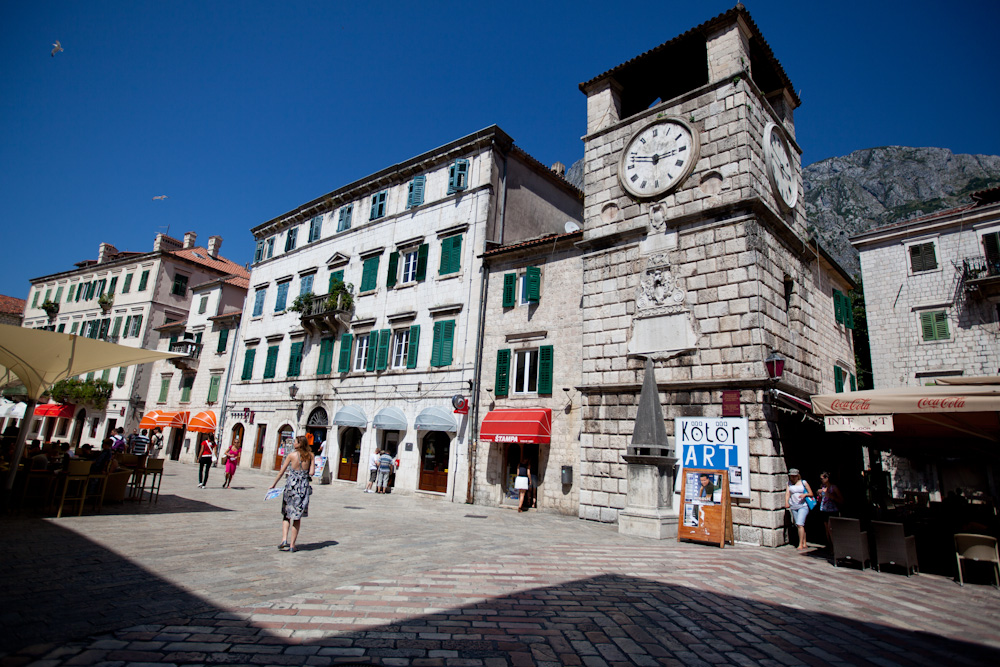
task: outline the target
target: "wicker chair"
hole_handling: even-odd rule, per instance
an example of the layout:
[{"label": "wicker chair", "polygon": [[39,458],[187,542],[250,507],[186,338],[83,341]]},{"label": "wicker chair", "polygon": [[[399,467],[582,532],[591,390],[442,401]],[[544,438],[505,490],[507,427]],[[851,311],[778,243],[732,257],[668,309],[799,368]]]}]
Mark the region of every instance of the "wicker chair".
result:
[{"label": "wicker chair", "polygon": [[911,571],[919,572],[915,536],[905,536],[903,523],[872,521],[871,526],[875,534],[876,552],[875,565],[879,572],[883,564],[890,564],[904,567],[909,578]]},{"label": "wicker chair", "polygon": [[956,559],[960,586],[964,586],[962,560],[969,560],[992,563],[995,580],[995,587],[1000,588],[1000,552],[998,552],[998,538],[984,535],[965,533],[959,533],[954,535]]},{"label": "wicker chair", "polygon": [[834,563],[837,567],[840,560],[847,560],[860,563],[863,571],[867,562],[871,566],[871,559],[867,531],[860,531],[860,523],[858,519],[838,517],[830,517],[830,524],[831,534],[833,545]]},{"label": "wicker chair", "polygon": [[90,475],[91,462],[86,460],[71,460],[67,466],[66,474],[61,478],[62,488],[57,515],[59,519],[68,500],[72,503],[71,507],[78,504],[79,508],[78,515],[82,514]]}]

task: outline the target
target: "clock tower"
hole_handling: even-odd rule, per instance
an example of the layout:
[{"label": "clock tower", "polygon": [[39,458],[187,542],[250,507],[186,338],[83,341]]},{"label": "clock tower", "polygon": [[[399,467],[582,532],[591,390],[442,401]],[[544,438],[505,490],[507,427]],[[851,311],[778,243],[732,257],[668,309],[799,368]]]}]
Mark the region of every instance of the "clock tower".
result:
[{"label": "clock tower", "polygon": [[[651,358],[669,432],[688,418],[722,419],[722,391],[739,392],[739,418],[746,420],[745,464],[730,473],[748,480],[733,497],[735,540],[771,546],[785,544],[784,495],[787,468],[806,464],[787,460],[792,451],[782,439],[775,395],[808,400],[809,395],[833,388],[833,365],[854,371],[851,332],[836,322],[833,292],[847,292],[854,283],[808,235],[802,200],[801,148],[796,141],[793,112],[800,102],[786,74],[745,8],[740,5],[580,85],[588,100],[584,164],[585,213],[584,234],[583,368],[584,424],[581,440],[581,517],[616,522],[629,488],[623,455],[634,425],[645,360]],[[764,360],[775,350],[787,360],[785,376],[775,383],[766,374]]]}]

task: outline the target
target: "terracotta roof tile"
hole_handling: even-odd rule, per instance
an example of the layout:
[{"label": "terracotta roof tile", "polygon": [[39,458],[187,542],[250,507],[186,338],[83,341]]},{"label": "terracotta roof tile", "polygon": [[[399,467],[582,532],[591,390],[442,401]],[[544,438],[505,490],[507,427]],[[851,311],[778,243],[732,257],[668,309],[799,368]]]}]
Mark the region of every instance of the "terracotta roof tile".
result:
[{"label": "terracotta roof tile", "polygon": [[527,248],[548,243],[558,242],[576,236],[582,236],[582,229],[577,231],[560,234],[551,234],[541,237],[509,245],[504,245],[485,251],[481,256],[488,257],[501,254],[515,250]]},{"label": "terracotta roof tile", "polygon": [[214,258],[209,255],[207,249],[200,247],[191,248],[172,251],[168,254],[174,255],[217,271],[231,274],[236,277],[243,277],[249,279],[249,272],[244,266],[220,256]]},{"label": "terracotta roof tile", "polygon": [[0,313],[23,315],[27,304],[26,300],[8,296],[0,295]]}]

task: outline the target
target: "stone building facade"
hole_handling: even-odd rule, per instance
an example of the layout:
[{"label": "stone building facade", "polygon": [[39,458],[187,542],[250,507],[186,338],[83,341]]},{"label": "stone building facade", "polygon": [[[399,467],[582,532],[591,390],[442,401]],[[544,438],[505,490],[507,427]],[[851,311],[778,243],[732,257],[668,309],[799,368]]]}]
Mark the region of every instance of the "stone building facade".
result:
[{"label": "stone building facade", "polygon": [[455,405],[472,402],[481,340],[481,305],[486,281],[481,257],[488,244],[508,243],[562,230],[567,220],[580,217],[580,192],[519,149],[503,131],[494,125],[344,186],[252,229],[257,245],[222,434],[225,442],[245,437],[243,466],[276,469],[295,435],[312,435],[314,447],[327,457],[332,483],[366,487],[370,455],[377,449],[387,450],[397,464],[391,486],[395,492],[433,494],[464,503],[471,493],[471,440],[476,433],[469,414],[455,413]]},{"label": "stone building facade", "polygon": [[613,523],[625,505],[627,484],[624,455],[634,425],[645,357],[652,358],[669,433],[678,417],[721,417],[721,390],[737,390],[749,434],[750,497],[734,499],[733,516],[737,541],[773,546],[785,543],[784,491],[787,481],[786,443],[780,438],[780,413],[772,408],[764,360],[774,350],[786,358],[785,373],[776,388],[800,398],[834,389],[835,375],[855,372],[851,333],[838,305],[853,282],[808,236],[803,204],[800,153],[795,137],[793,110],[800,103],[789,80],[742,4],[731,10],[579,86],[589,99],[584,161],[585,217],[583,241],[583,369],[584,415],[580,457],[580,517]]},{"label": "stone building facade", "polygon": [[[582,408],[578,388],[581,380],[580,354],[582,333],[582,252],[574,245],[583,235],[577,230],[518,243],[490,247],[482,256],[487,278],[482,324],[483,330],[478,400],[473,407],[474,421],[480,428],[475,451],[475,472],[474,503],[486,505],[516,505],[519,497],[513,483],[520,460],[527,459],[537,483],[533,506],[576,516],[579,505],[578,485],[573,476],[578,474]],[[570,230],[580,225],[568,224]]]},{"label": "stone building facade", "polygon": [[[197,234],[188,231],[182,241],[157,233],[151,252],[120,251],[111,244],[100,243],[97,259],[80,261],[75,269],[32,279],[23,326],[76,334],[134,347],[155,348],[158,338],[154,329],[168,321],[185,320],[191,303],[190,286],[231,275],[248,275],[244,267],[221,256],[222,237],[211,236],[207,247],[196,246]],[[147,405],[151,363],[91,373],[85,379],[101,379],[112,383],[112,393],[104,409],[76,405],[72,415],[39,418],[32,425],[28,438],[68,440],[74,444],[93,444],[97,449],[113,428],[122,427],[128,432],[137,427]]]},{"label": "stone building facade", "polygon": [[853,237],[850,241],[860,252],[875,389],[926,384],[939,377],[1000,375],[1000,187],[975,194],[969,205],[878,229]]}]

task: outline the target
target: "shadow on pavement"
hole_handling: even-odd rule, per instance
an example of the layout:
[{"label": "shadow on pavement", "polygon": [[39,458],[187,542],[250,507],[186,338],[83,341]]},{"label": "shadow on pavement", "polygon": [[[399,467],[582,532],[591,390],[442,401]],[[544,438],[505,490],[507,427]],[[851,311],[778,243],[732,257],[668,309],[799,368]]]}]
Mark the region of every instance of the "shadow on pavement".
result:
[{"label": "shadow on pavement", "polygon": [[[0,605],[3,630],[0,649],[3,665],[20,665],[42,659],[46,665],[127,662],[304,664],[313,655],[322,663],[335,659],[380,664],[399,664],[442,656],[463,660],[501,659],[503,664],[563,663],[628,664],[802,663],[892,664],[1000,664],[1000,652],[983,645],[790,607],[800,602],[794,599],[763,602],[618,574],[601,575],[512,593],[462,606],[450,602],[477,596],[475,583],[467,580],[453,587],[440,572],[432,585],[420,576],[281,598],[254,610],[271,620],[254,624],[245,615],[216,606],[70,530],[51,522],[37,522],[18,540],[19,521],[2,522],[12,539],[0,544],[4,564]],[[335,540],[302,546],[304,551],[335,545]]]}]

